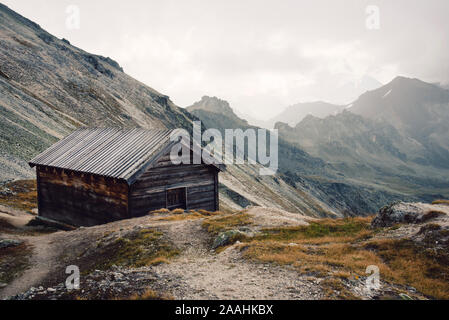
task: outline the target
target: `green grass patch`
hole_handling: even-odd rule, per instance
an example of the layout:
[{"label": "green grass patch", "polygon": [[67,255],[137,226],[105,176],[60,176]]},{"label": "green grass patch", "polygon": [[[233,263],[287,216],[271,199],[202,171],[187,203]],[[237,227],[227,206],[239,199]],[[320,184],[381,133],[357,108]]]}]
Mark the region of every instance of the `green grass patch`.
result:
[{"label": "green grass patch", "polygon": [[286,241],[330,237],[352,237],[358,235],[363,231],[367,231],[370,227],[369,220],[365,218],[345,218],[343,219],[324,219],[317,222],[311,222],[309,226],[304,226],[281,228],[276,228],[264,229],[262,235],[255,238],[258,240]]},{"label": "green grass patch", "polygon": [[104,245],[101,241],[97,246],[95,252],[90,254],[84,259],[88,265],[83,269],[87,272],[97,269],[104,270],[108,270],[114,265],[128,267],[139,267],[164,263],[168,263],[169,259],[179,254],[179,251],[175,248],[167,241],[162,238],[162,233],[153,229],[143,229],[133,232],[123,237],[118,238]]}]

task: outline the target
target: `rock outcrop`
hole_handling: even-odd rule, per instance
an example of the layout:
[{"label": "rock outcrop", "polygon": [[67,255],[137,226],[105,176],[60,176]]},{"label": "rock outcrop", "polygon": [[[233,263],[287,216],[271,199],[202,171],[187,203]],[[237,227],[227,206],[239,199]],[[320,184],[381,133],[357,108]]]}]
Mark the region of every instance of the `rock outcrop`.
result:
[{"label": "rock outcrop", "polygon": [[373,227],[389,227],[400,223],[413,224],[424,223],[434,219],[441,220],[447,220],[449,211],[449,206],[445,205],[434,205],[422,203],[417,203],[395,202],[380,209],[378,215],[373,219],[372,224]]},{"label": "rock outcrop", "polygon": [[373,220],[371,225],[375,228],[390,227],[386,232],[395,238],[410,240],[420,247],[434,254],[437,259],[443,259],[449,264],[449,204],[436,204],[414,203],[397,202],[384,207],[380,209],[378,214]]}]

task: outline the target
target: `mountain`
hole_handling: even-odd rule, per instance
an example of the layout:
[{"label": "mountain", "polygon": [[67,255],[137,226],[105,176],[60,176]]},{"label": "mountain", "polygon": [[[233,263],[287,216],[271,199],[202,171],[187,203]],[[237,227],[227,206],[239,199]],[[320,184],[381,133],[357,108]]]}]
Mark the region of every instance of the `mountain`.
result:
[{"label": "mountain", "polygon": [[417,80],[398,77],[388,84],[378,89],[365,93],[341,113],[321,119],[309,115],[294,127],[279,122],[276,127],[283,138],[314,156],[323,159],[342,174],[346,179],[356,183],[369,184],[376,188],[392,192],[398,192],[414,197],[418,200],[431,200],[438,196],[443,197],[449,195],[449,183],[448,130],[449,105],[448,92],[440,87]]},{"label": "mountain", "polygon": [[243,112],[238,111],[240,110],[235,110],[235,114],[241,119],[243,119],[249,123],[250,125],[262,128],[270,129],[274,127],[273,126],[269,120],[265,120],[259,119],[253,115],[249,113]]},{"label": "mountain", "polygon": [[438,167],[449,169],[449,91],[437,85],[424,82],[417,79],[412,79],[401,77],[397,77],[386,85],[378,89],[364,94],[354,102],[349,110],[354,113],[373,120],[386,122],[397,128],[399,132],[410,138],[414,139],[424,147],[429,156],[422,159],[423,163]]},{"label": "mountain", "polygon": [[269,120],[270,125],[271,129],[277,122],[283,122],[289,124],[290,126],[294,126],[306,117],[306,116],[311,115],[319,118],[323,118],[329,115],[335,114],[343,110],[345,106],[336,105],[320,101],[315,102],[300,103],[290,106],[283,111],[275,117]]},{"label": "mountain", "polygon": [[38,25],[0,4],[0,86],[1,90],[0,101],[0,179],[32,177],[32,172],[25,162],[49,145],[80,126],[117,126],[130,127],[137,126],[157,128],[188,126],[191,121],[189,114],[182,109],[175,106],[168,97],[126,75],[118,63],[109,58],[91,54],[73,46],[66,40],[61,40],[48,33]]},{"label": "mountain", "polygon": [[227,128],[231,129],[248,127],[249,125],[247,121],[240,118],[236,115],[231,107],[227,101],[215,97],[203,96],[200,101],[194,103],[190,106],[186,108],[190,113],[196,116],[202,120],[208,122],[209,124],[213,123],[217,128]]},{"label": "mountain", "polygon": [[366,75],[365,75],[354,81],[347,82],[342,85],[336,87],[336,92],[340,92],[341,98],[342,99],[338,99],[339,94],[337,93],[332,101],[352,101],[358,98],[362,94],[368,91],[374,90],[382,86],[380,82],[374,78]]},{"label": "mountain", "polygon": [[[337,162],[327,161],[306,149],[297,143],[296,132],[292,131],[290,135],[282,126],[292,129],[286,124],[278,123],[279,135],[278,155],[279,161],[279,176],[275,179],[281,179],[304,195],[310,195],[326,204],[337,215],[367,214],[375,211],[386,203],[397,200],[417,200],[414,197],[392,189],[378,188],[362,180],[347,179],[341,171]],[[227,102],[217,98],[203,97],[201,103],[196,103],[188,109],[202,120],[204,126],[210,128],[215,128],[220,130],[237,128],[246,129],[258,129],[258,127],[247,124],[245,120],[240,119],[232,110]]]},{"label": "mountain", "polygon": [[[119,64],[110,58],[89,53],[71,45],[67,40],[57,38],[45,31],[38,25],[0,4],[0,180],[35,178],[34,174],[27,164],[29,160],[55,142],[81,126],[108,126],[158,128],[184,128],[191,132],[192,121],[199,119],[186,110],[177,106],[166,96],[125,74]],[[237,165],[229,166],[226,172],[220,175],[220,200],[223,209],[240,209],[248,205],[257,205],[275,207],[316,216],[336,215],[334,211],[322,201],[303,190],[294,188],[280,177],[259,176],[258,166]],[[230,120],[223,118],[223,126],[231,121],[243,126],[248,124],[237,119],[223,101],[212,99],[214,103],[225,109]],[[207,103],[207,108],[214,107]]]},{"label": "mountain", "polygon": [[[56,141],[81,126],[110,126],[156,128],[184,128],[190,131],[194,120],[202,119],[205,127],[222,129],[229,128],[256,128],[237,116],[227,102],[214,97],[205,97],[186,110],[177,106],[165,95],[137,81],[124,73],[119,64],[110,58],[91,54],[73,46],[67,40],[54,37],[36,24],[0,4],[0,114],[0,180],[34,178],[33,171],[27,166],[27,161]],[[240,209],[249,205],[275,207],[312,216],[336,216],[372,213],[387,202],[395,200],[416,200],[415,195],[402,190],[385,187],[359,178],[346,177],[341,164],[333,162],[330,156],[322,159],[296,141],[290,141],[281,135],[279,142],[279,170],[276,176],[259,176],[260,166],[238,165],[228,166],[228,170],[220,176],[220,198],[223,209]]]}]

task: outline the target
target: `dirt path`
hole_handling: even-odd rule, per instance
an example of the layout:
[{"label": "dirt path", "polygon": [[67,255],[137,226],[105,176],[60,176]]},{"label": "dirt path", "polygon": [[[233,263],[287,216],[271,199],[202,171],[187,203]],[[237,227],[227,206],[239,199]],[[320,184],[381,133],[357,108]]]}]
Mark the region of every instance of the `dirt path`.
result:
[{"label": "dirt path", "polygon": [[81,242],[87,242],[91,241],[107,230],[132,228],[137,224],[159,229],[182,253],[170,263],[141,269],[150,272],[156,276],[155,289],[163,293],[168,293],[177,299],[318,299],[322,296],[318,284],[314,278],[301,277],[293,270],[248,262],[240,257],[240,252],[235,245],[218,254],[210,250],[211,237],[201,226],[202,220],[160,221],[149,218],[134,220],[125,220],[112,224],[77,230],[70,232],[60,232],[53,234],[33,236],[13,235],[8,235],[9,238],[24,240],[33,247],[33,253],[30,259],[30,267],[20,276],[0,291],[0,299],[4,299],[40,285],[47,276],[58,269],[61,255],[76,246],[80,246]]},{"label": "dirt path", "polygon": [[161,280],[158,282],[159,290],[166,290],[177,299],[319,299],[322,295],[316,279],[308,277],[301,277],[293,270],[248,262],[241,258],[238,248],[233,246],[218,254],[209,250],[209,235],[201,228],[201,221],[180,221],[167,226],[165,232],[172,242],[182,250],[181,255],[169,264],[164,264],[151,268]]},{"label": "dirt path", "polygon": [[33,252],[29,262],[30,267],[24,271],[22,275],[15,279],[6,287],[0,290],[0,299],[4,299],[22,292],[29,289],[32,286],[40,283],[48,275],[50,271],[54,269],[57,263],[58,252],[52,244],[51,239],[48,235],[42,235],[40,236],[7,236],[9,238],[22,240],[33,247]]},{"label": "dirt path", "polygon": [[33,216],[24,212],[6,207],[0,205],[0,217],[16,228],[17,232],[5,234],[1,233],[1,237],[11,239],[19,240],[23,241],[32,248],[32,254],[29,261],[29,268],[24,271],[22,275],[15,279],[4,288],[0,290],[0,300],[17,294],[27,289],[43,280],[53,268],[57,260],[57,256],[58,252],[53,244],[52,245],[51,235],[45,235],[33,236],[25,235],[25,226]]}]

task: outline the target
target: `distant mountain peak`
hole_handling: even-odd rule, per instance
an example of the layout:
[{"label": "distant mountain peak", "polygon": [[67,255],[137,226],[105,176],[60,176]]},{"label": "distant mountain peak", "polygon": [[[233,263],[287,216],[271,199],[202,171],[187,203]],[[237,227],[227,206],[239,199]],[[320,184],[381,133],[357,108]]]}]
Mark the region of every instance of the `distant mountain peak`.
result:
[{"label": "distant mountain peak", "polygon": [[219,98],[215,96],[211,97],[211,96],[204,95],[201,100],[196,102],[192,105],[187,107],[187,111],[202,110],[215,113],[222,114],[229,116],[233,116],[237,117],[227,101]]},{"label": "distant mountain peak", "polygon": [[299,103],[292,105],[288,107],[277,116],[270,120],[274,126],[277,122],[281,122],[288,123],[292,127],[293,127],[304,119],[308,117],[319,118],[323,118],[327,116],[335,114],[341,111],[344,107],[344,106],[332,104],[327,102],[321,101],[315,101],[311,102],[307,102]]},{"label": "distant mountain peak", "polygon": [[428,139],[433,139],[432,134],[439,123],[445,123],[449,112],[449,91],[437,85],[414,78],[410,78],[399,76],[380,88],[366,93],[362,95],[354,102],[349,110],[354,113],[370,119],[383,121],[392,125],[409,136],[425,144]]},{"label": "distant mountain peak", "polygon": [[436,87],[436,85],[421,80],[417,78],[411,78],[403,76],[397,76],[391,81],[386,85],[382,87],[393,87],[395,86],[412,88],[417,87]]}]

